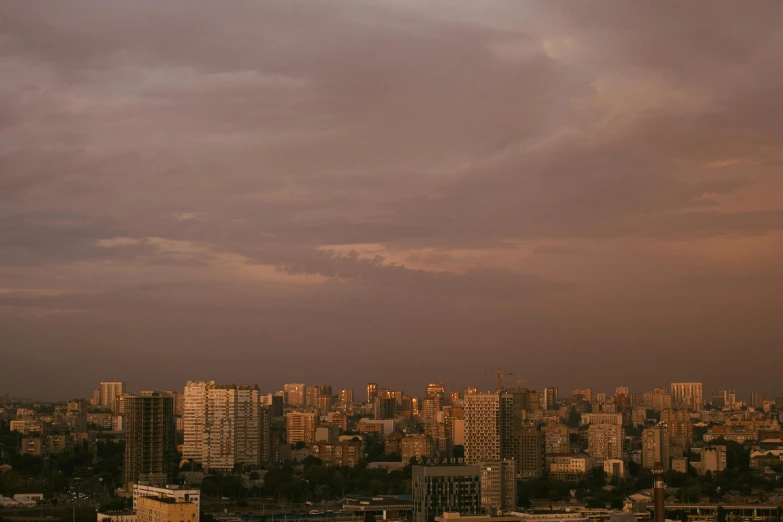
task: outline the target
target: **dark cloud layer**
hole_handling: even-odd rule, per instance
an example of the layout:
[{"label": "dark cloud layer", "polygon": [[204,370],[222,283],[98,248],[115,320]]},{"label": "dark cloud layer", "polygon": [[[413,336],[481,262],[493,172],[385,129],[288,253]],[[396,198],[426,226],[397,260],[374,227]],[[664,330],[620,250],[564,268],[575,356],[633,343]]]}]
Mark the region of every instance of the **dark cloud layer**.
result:
[{"label": "dark cloud layer", "polygon": [[462,371],[502,365],[537,386],[647,387],[692,377],[710,386],[775,392],[782,355],[783,217],[781,70],[783,8],[772,0],[747,8],[732,2],[484,2],[284,2],[106,2],[19,2],[0,5],[0,381],[4,391],[38,397],[85,395],[97,380],[122,378],[136,389],[178,387],[189,377],[251,382],[273,391],[289,380],[357,387],[369,379],[417,393],[425,379],[441,378],[454,387],[472,382]]}]

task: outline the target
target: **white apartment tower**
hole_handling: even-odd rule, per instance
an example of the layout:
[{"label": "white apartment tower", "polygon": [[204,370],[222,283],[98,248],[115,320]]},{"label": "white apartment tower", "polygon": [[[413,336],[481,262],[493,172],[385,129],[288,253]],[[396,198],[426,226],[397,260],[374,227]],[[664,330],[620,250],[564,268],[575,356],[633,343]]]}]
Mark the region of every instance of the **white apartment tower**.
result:
[{"label": "white apartment tower", "polygon": [[110,408],[114,412],[117,406],[116,403],[116,399],[126,394],[127,392],[125,382],[117,381],[100,382],[100,407]]},{"label": "white apartment tower", "polygon": [[231,470],[242,464],[259,464],[261,460],[262,429],[261,408],[258,387],[230,385],[217,385],[212,381],[189,381],[185,388],[185,408],[183,457],[201,463],[205,469]]}]

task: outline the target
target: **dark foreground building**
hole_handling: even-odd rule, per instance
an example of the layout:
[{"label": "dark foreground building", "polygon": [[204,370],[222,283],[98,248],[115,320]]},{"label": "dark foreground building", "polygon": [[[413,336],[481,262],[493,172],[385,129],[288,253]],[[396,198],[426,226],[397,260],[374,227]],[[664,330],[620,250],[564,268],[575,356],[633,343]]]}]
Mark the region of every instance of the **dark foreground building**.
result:
[{"label": "dark foreground building", "polygon": [[414,522],[433,522],[436,516],[442,516],[444,512],[457,512],[463,515],[476,515],[482,513],[481,501],[480,470],[478,466],[412,466],[412,489],[414,504]]},{"label": "dark foreground building", "polygon": [[143,481],[149,484],[163,486],[172,480],[176,455],[176,427],[174,417],[174,398],[155,393],[150,396],[124,396],[126,442],[124,464],[124,483],[127,489],[132,491],[132,484]]}]

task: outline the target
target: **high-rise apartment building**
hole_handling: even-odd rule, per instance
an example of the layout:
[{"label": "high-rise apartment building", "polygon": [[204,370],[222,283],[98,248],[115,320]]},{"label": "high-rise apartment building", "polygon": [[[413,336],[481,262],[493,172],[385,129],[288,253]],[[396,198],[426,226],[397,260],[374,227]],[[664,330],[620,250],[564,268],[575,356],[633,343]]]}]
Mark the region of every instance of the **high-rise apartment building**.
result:
[{"label": "high-rise apartment building", "polygon": [[764,396],[763,392],[752,392],[750,396],[750,403],[753,408],[761,408],[763,404],[764,400]]},{"label": "high-rise apartment building", "polygon": [[288,444],[294,444],[301,442],[307,444],[311,444],[315,442],[315,435],[318,424],[318,415],[314,412],[290,412],[286,414],[286,440]]},{"label": "high-rise apartment building", "polygon": [[649,469],[653,469],[656,463],[661,463],[664,470],[668,470],[670,466],[669,449],[669,433],[666,425],[661,425],[643,430],[642,437],[642,466]]},{"label": "high-rise apartment building", "polygon": [[608,459],[623,459],[623,448],[624,430],[621,424],[590,424],[588,430],[588,452],[593,459],[595,465],[602,466],[604,461]]},{"label": "high-rise apartment building", "polygon": [[657,412],[672,408],[672,397],[668,390],[664,388],[655,388],[651,391],[643,393],[643,403],[651,409]]},{"label": "high-rise apartment building", "polygon": [[205,469],[231,470],[238,465],[255,465],[263,462],[264,433],[268,431],[269,421],[264,425],[260,396],[257,386],[216,385],[213,381],[188,381],[184,391],[184,408],[183,429],[184,433],[183,458],[202,464]]},{"label": "high-rise apartment building", "polygon": [[441,411],[441,399],[437,396],[429,396],[420,399],[420,408],[419,415],[421,422],[425,424],[430,423],[438,422],[438,412]]},{"label": "high-rise apartment building", "polygon": [[116,381],[106,381],[100,383],[100,407],[111,409],[115,413],[117,409],[117,398],[127,394],[126,382]]},{"label": "high-rise apartment building", "polygon": [[374,416],[376,420],[387,420],[396,418],[397,412],[397,404],[396,399],[392,396],[383,397],[379,396],[375,398],[374,409]]},{"label": "high-rise apartment building", "polygon": [[292,407],[304,407],[306,400],[305,393],[306,395],[306,388],[305,384],[295,383],[284,384],[283,390],[284,394],[284,403]]},{"label": "high-rise apartment building", "polygon": [[701,382],[689,382],[687,383],[671,383],[670,387],[672,400],[673,405],[685,406],[695,411],[701,411],[703,400],[703,387]]},{"label": "high-rise apartment building", "polygon": [[171,481],[176,463],[176,437],[174,417],[174,402],[172,398],[158,395],[144,397],[138,396],[125,396],[125,427],[126,443],[124,459],[124,483],[129,492],[132,488],[132,484],[143,481],[156,485],[164,485]]},{"label": "high-rise apartment building", "polygon": [[231,470],[238,465],[252,465],[260,463],[261,425],[259,391],[257,386],[216,385],[208,388],[204,449],[201,462],[205,469]]},{"label": "high-rise apartment building", "polygon": [[487,513],[492,514],[513,510],[516,506],[516,488],[517,484],[516,461],[512,459],[505,459],[501,461],[489,463],[483,463],[480,467],[481,502],[482,506]]},{"label": "high-rise apartment building", "polygon": [[353,389],[341,389],[339,392],[339,403],[345,405],[353,403]]},{"label": "high-rise apartment building", "polygon": [[377,396],[378,391],[378,387],[377,383],[367,383],[367,403],[372,404]]},{"label": "high-rise apartment building", "polygon": [[497,462],[502,460],[501,451],[501,393],[476,393],[465,396],[465,460],[467,464],[476,465],[486,462]]},{"label": "high-rise apartment building", "polygon": [[480,468],[476,466],[412,466],[412,488],[414,507],[413,522],[434,522],[436,516],[443,516],[444,512],[455,513],[462,515],[477,515],[482,512],[481,501]]},{"label": "high-rise apartment building", "polygon": [[548,387],[544,389],[543,406],[544,410],[555,410],[555,405],[558,399],[558,387]]}]

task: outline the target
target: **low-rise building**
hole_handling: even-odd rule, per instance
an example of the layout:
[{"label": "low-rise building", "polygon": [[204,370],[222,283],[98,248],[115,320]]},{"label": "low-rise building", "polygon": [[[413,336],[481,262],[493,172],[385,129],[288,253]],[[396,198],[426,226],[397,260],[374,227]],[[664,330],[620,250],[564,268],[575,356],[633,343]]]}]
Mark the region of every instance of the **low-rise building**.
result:
[{"label": "low-rise building", "polygon": [[159,497],[139,497],[135,511],[136,517],[136,522],[197,522],[199,518],[199,513],[197,505],[192,502],[187,502],[182,499],[177,498]]},{"label": "low-rise building", "polygon": [[549,477],[555,480],[561,480],[571,482],[577,482],[585,477],[592,469],[592,462],[588,455],[582,454],[561,453],[559,454],[548,454],[546,457],[547,466],[549,471]]},{"label": "low-rise building", "polygon": [[363,443],[359,441],[350,441],[328,442],[321,441],[314,444],[310,445],[310,455],[323,461],[325,465],[355,467],[364,456]]}]

